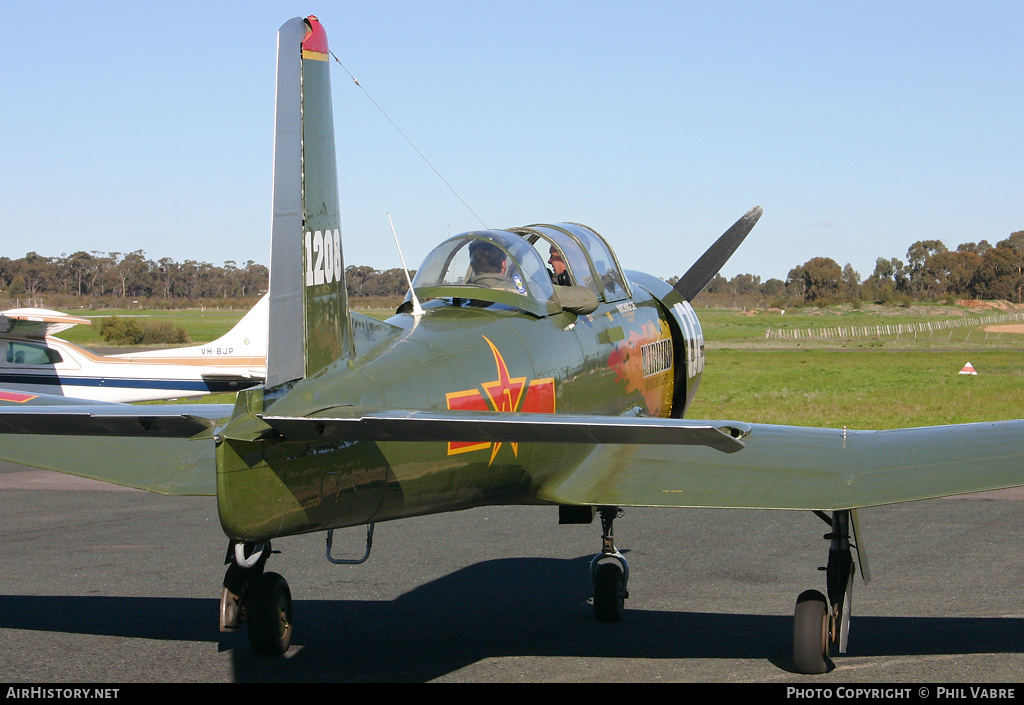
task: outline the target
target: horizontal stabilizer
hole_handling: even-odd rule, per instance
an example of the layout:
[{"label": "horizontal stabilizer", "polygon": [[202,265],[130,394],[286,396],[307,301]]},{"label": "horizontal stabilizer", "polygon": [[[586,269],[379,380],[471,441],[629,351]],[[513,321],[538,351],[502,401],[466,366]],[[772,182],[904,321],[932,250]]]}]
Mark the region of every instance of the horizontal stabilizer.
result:
[{"label": "horizontal stabilizer", "polygon": [[0,390],[0,460],[164,494],[187,495],[216,495],[215,446],[212,433],[219,420],[230,415],[233,406],[220,404],[152,405],[141,406],[87,401],[51,395],[29,394]]},{"label": "horizontal stabilizer", "polygon": [[353,408],[352,414],[342,417],[287,417],[263,416],[262,420],[289,441],[337,440],[342,441],[421,441],[543,443],[701,445],[729,454],[745,447],[741,439],[749,426],[732,422],[695,422],[686,420],[603,416],[486,412],[371,410]]},{"label": "horizontal stabilizer", "polygon": [[243,372],[232,372],[214,369],[201,372],[200,375],[204,380],[215,380],[223,382],[228,381],[243,381],[247,382],[255,380],[261,381],[265,379],[265,370],[261,369],[250,369]]},{"label": "horizontal stabilizer", "polygon": [[79,403],[59,406],[46,405],[13,407],[7,406],[0,408],[0,434],[24,434],[169,438],[190,438],[213,429],[217,424],[217,419],[230,416],[232,405],[198,405],[140,406],[109,404],[84,405]]},{"label": "horizontal stabilizer", "polygon": [[10,462],[142,490],[170,495],[216,496],[215,443],[211,440],[200,441],[166,437],[132,438],[31,435],[0,435],[0,459]]}]

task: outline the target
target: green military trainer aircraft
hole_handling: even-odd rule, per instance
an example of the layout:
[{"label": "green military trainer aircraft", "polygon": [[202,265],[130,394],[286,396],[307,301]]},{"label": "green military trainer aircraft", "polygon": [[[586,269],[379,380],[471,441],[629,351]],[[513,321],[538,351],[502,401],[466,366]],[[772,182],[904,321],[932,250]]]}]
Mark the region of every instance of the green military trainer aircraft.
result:
[{"label": "green military trainer aircraft", "polygon": [[[162,493],[214,495],[229,544],[221,607],[221,629],[245,628],[256,652],[278,654],[288,650],[292,634],[291,596],[284,578],[264,569],[275,537],[324,531],[331,562],[359,562],[369,556],[374,523],[486,505],[551,505],[562,523],[601,522],[602,546],[591,565],[595,617],[618,621],[627,596],[628,564],[613,542],[613,521],[625,506],[753,508],[815,511],[831,526],[825,592],[806,591],[795,602],[794,655],[797,671],[825,672],[833,645],[845,652],[854,574],[869,577],[856,515],[861,507],[1024,485],[1024,421],[878,431],[854,431],[684,419],[705,365],[703,333],[690,302],[714,276],[757,221],[762,210],[755,207],[720,237],[674,287],[650,275],[622,270],[609,244],[594,229],[570,222],[461,233],[438,245],[418,269],[407,301],[384,323],[349,310],[346,298],[327,41],[321,22],[314,17],[290,19],[279,31],[268,360],[266,386],[239,393],[234,407],[97,404],[21,393],[0,392],[0,458]],[[366,557],[353,561],[334,559],[329,550],[333,529],[366,525]]]}]

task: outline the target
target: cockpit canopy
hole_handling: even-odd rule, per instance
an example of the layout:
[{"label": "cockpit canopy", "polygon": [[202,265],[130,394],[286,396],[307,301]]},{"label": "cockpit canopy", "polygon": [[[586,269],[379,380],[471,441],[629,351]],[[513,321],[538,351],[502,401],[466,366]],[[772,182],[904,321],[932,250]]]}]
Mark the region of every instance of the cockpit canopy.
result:
[{"label": "cockpit canopy", "polygon": [[601,301],[610,302],[627,298],[629,294],[626,281],[612,252],[601,236],[587,227],[575,224],[537,225],[507,230],[472,231],[449,238],[428,255],[415,276],[413,287],[420,299],[441,298],[465,299],[511,306],[541,316],[557,313],[565,308],[577,313],[588,313],[596,309]]},{"label": "cockpit canopy", "polygon": [[432,251],[425,259],[414,279],[413,286],[420,298],[452,297],[503,303],[523,308],[539,315],[556,312],[547,306],[554,298],[554,288],[543,261],[533,247],[522,238],[506,231],[488,230],[466,233],[450,238]]}]

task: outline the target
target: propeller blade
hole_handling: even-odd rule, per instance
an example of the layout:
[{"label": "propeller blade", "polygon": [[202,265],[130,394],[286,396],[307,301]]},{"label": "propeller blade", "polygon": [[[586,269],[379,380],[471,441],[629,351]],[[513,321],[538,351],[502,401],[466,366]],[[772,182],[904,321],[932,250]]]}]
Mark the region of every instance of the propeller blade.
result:
[{"label": "propeller blade", "polygon": [[763,209],[758,205],[751,209],[726,231],[675,284],[674,292],[689,303],[701,292],[720,270],[749,233],[763,213]]}]

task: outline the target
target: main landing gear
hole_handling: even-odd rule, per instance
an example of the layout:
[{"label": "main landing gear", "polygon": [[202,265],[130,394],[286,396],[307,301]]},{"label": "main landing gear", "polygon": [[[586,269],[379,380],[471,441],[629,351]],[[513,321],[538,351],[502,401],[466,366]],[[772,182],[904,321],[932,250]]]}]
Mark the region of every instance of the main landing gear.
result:
[{"label": "main landing gear", "polygon": [[625,600],[628,596],[627,584],[629,575],[629,565],[620,552],[614,547],[613,521],[623,515],[623,509],[616,507],[600,507],[599,512],[602,525],[602,550],[591,562],[591,573],[593,584],[593,605],[595,618],[599,621],[608,622],[620,621],[622,614]]},{"label": "main landing gear", "polygon": [[250,645],[255,653],[263,655],[281,655],[289,648],[292,632],[292,602],[290,590],[284,578],[276,573],[264,571],[265,565],[271,551],[271,544],[267,542],[262,544],[242,543],[231,543],[225,562],[229,565],[224,580],[220,609],[220,631],[234,631],[245,625],[247,629]]},{"label": "main landing gear", "polygon": [[793,649],[795,667],[798,673],[811,674],[825,673],[828,668],[830,650],[833,644],[838,644],[840,653],[846,653],[851,609],[853,580],[856,569],[851,550],[851,511],[835,511],[831,517],[822,512],[814,512],[831,526],[831,532],[823,537],[830,542],[829,556],[827,566],[821,569],[826,572],[827,597],[817,590],[809,590],[800,594],[797,600],[794,616]]}]

